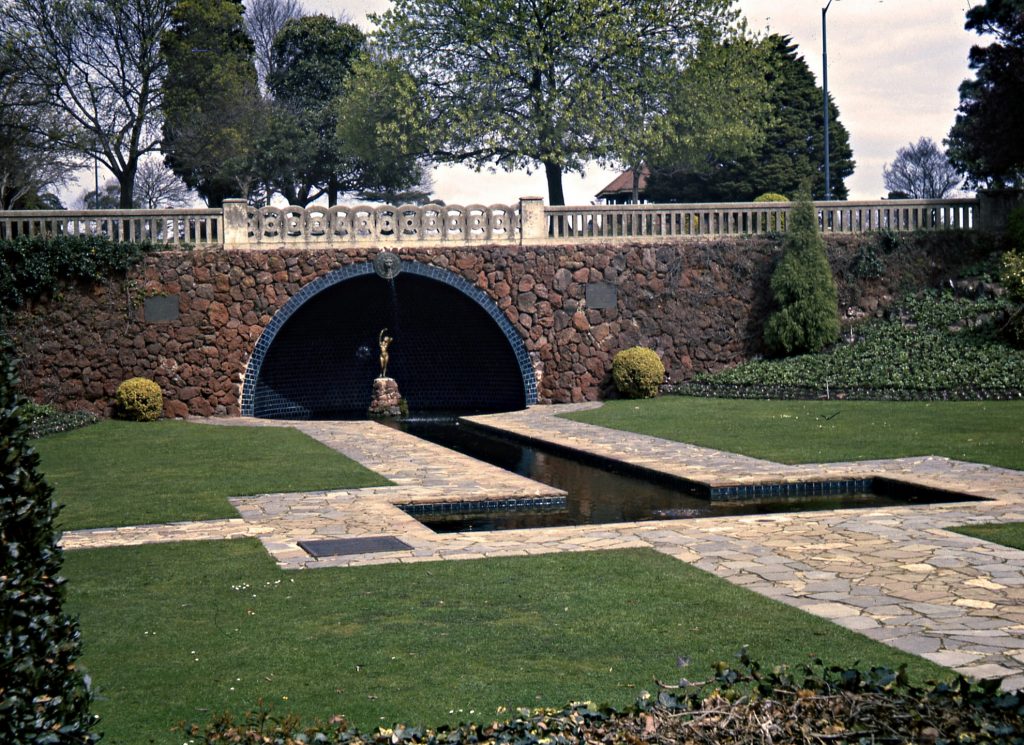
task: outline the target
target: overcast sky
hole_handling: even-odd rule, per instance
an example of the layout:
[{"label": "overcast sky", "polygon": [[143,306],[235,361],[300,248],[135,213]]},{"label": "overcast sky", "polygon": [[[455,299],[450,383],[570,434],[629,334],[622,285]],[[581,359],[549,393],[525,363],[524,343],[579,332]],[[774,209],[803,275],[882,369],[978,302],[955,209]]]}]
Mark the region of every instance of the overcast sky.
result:
[{"label": "overcast sky", "polygon": [[[846,182],[852,199],[877,199],[885,195],[882,179],[883,165],[892,161],[898,148],[927,135],[941,145],[954,120],[960,82],[971,75],[967,65],[968,48],[980,38],[964,30],[965,12],[973,3],[966,0],[833,0],[827,14],[829,89],[839,109],[841,122],[849,130],[856,169]],[[822,59],[821,10],[828,0],[738,0],[737,6],[747,18],[750,29],[790,35],[821,86]],[[476,173],[468,168],[439,168],[434,175],[435,195],[450,203],[515,201],[521,196],[548,194],[543,173]],[[308,10],[333,15],[343,13],[365,26],[365,13],[385,10],[389,0],[303,0]],[[594,166],[582,177],[568,174],[565,180],[566,202],[585,205],[616,173]]]}]

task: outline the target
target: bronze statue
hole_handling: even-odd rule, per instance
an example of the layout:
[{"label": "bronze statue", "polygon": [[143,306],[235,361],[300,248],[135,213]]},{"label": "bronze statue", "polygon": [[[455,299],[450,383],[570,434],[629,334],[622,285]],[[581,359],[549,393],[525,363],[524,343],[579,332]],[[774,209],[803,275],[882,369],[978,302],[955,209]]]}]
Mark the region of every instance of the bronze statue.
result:
[{"label": "bronze statue", "polygon": [[380,331],[378,339],[380,350],[380,361],[381,369],[380,378],[387,378],[387,367],[389,360],[389,356],[388,349],[393,340],[391,336],[387,335],[387,327]]}]

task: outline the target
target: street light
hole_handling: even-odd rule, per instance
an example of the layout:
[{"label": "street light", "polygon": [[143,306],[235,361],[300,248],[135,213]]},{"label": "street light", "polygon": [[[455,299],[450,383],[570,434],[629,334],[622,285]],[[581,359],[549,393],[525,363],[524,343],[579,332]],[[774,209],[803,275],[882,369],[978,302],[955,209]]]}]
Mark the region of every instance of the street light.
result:
[{"label": "street light", "polygon": [[827,41],[826,14],[833,0],[829,0],[822,10],[823,84],[824,139],[825,200],[831,200],[832,196],[831,187],[830,162],[830,135],[829,130],[830,116],[828,90]]}]

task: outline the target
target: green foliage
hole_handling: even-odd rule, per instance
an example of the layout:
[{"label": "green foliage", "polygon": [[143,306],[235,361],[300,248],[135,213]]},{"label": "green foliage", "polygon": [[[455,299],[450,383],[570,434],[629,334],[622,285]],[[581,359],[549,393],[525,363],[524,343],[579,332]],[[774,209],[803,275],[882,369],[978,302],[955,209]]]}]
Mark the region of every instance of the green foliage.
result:
[{"label": "green foliage", "polygon": [[773,192],[764,192],[752,200],[755,202],[788,202],[789,200],[785,195]]},{"label": "green foliage", "polygon": [[220,206],[225,198],[248,197],[256,185],[256,147],[268,116],[259,92],[253,58],[253,44],[244,29],[242,3],[238,0],[181,0],[173,9],[171,27],[161,38],[161,53],[167,66],[162,107],[164,118],[162,151],[169,166],[189,187],[195,189],[211,206]]},{"label": "green foliage", "polygon": [[620,351],[614,356],[612,366],[612,378],[618,392],[628,398],[651,398],[657,395],[660,385],[664,382],[665,369],[660,357],[653,350],[637,346]]},{"label": "green foliage", "polygon": [[851,395],[861,390],[862,395],[908,397],[923,395],[968,398],[1013,395],[1024,387],[1024,355],[997,340],[998,318],[1009,309],[1005,299],[970,300],[947,293],[925,293],[902,300],[889,320],[875,319],[859,327],[856,343],[838,345],[827,354],[798,356],[790,359],[754,361],[717,374],[695,376],[695,382],[726,392],[729,386],[750,387],[753,392],[773,388],[803,389],[821,393],[826,387]]},{"label": "green foliage", "polygon": [[972,46],[968,62],[976,77],[972,80],[964,80],[960,87],[960,103],[957,116],[947,141],[951,161],[968,177],[970,184],[996,187],[1024,185],[1024,139],[1019,135],[1024,129],[1024,77],[1019,73],[1024,67],[1024,0],[987,0],[969,7],[965,26],[992,41],[988,46]]},{"label": "green foliage", "polygon": [[382,56],[400,63],[415,79],[423,106],[423,121],[430,134],[429,151],[440,159],[467,162],[477,167],[497,166],[509,170],[542,166],[547,176],[551,204],[564,204],[561,180],[563,171],[580,171],[588,160],[614,157],[639,117],[662,112],[669,87],[662,82],[677,70],[676,59],[688,60],[699,37],[728,27],[736,15],[729,0],[580,0],[576,2],[503,0],[481,4],[472,0],[396,0],[384,15],[370,18],[378,23]]},{"label": "green foliage", "polygon": [[851,271],[854,277],[865,279],[875,279],[883,276],[884,270],[884,264],[878,253],[877,249],[873,244],[864,242],[860,245],[857,253],[851,265]]},{"label": "green foliage", "polygon": [[330,203],[335,205],[339,191],[350,191],[360,186],[361,164],[344,156],[336,135],[338,101],[355,60],[365,45],[365,37],[357,26],[320,15],[289,19],[279,32],[272,46],[272,71],[266,82],[273,97],[271,117],[274,121],[259,144],[256,154],[259,174],[270,190],[282,194],[289,203],[305,205],[326,194]]},{"label": "green foliage", "polygon": [[774,271],[770,281],[771,292],[777,308],[769,317],[765,325],[764,339],[767,348],[775,354],[788,355],[804,352],[816,352],[835,341],[839,332],[837,291],[818,228],[816,213],[807,193],[803,192],[790,214],[791,225],[784,238],[783,254]]},{"label": "green foliage", "polygon": [[161,249],[158,245],[147,243],[118,243],[101,236],[32,236],[0,241],[0,312],[16,309],[29,300],[57,293],[61,281],[75,281],[94,282],[125,274],[127,270],[136,265],[147,252]]},{"label": "green foliage", "polygon": [[1003,256],[1000,274],[1000,279],[1010,299],[1017,305],[1010,310],[1010,315],[1005,327],[1006,337],[1017,346],[1024,347],[1024,248],[1006,252]]},{"label": "green foliage", "polygon": [[29,438],[36,439],[52,434],[68,431],[92,424],[98,421],[98,417],[90,412],[82,411],[63,412],[51,404],[38,404],[31,402],[24,402],[20,408],[19,413],[24,424]]},{"label": "green foliage", "polygon": [[[773,34],[761,41],[768,59],[766,79],[768,86],[769,123],[765,130],[763,144],[751,154],[739,157],[714,159],[700,168],[687,171],[652,163],[647,195],[654,201],[688,202],[747,201],[770,190],[794,195],[804,181],[809,181],[814,198],[824,198],[824,176],[822,166],[824,142],[824,121],[822,113],[822,90],[816,84],[812,73],[790,38]],[[839,119],[838,109],[830,101],[830,148],[831,184],[834,198],[845,199],[848,193],[844,180],[852,174],[854,167],[848,132]]]},{"label": "green foliage", "polygon": [[1011,246],[1019,250],[1024,250],[1024,203],[1011,210],[1008,217],[1006,234],[1011,244]]},{"label": "green foliage", "polygon": [[0,609],[0,742],[16,744],[27,743],[62,745],[97,742],[98,737],[90,733],[93,722],[88,710],[90,701],[87,682],[76,665],[82,649],[78,624],[63,611],[64,581],[59,575],[63,563],[54,523],[58,509],[52,498],[52,490],[38,470],[39,457],[28,444],[28,434],[21,420],[13,360],[7,347],[0,348],[0,449],[5,454],[0,463]]},{"label": "green foliage", "polygon": [[154,421],[161,416],[163,407],[162,393],[158,384],[149,379],[141,377],[135,377],[124,381],[118,387],[116,393],[116,407],[118,415],[125,419],[142,422]]}]

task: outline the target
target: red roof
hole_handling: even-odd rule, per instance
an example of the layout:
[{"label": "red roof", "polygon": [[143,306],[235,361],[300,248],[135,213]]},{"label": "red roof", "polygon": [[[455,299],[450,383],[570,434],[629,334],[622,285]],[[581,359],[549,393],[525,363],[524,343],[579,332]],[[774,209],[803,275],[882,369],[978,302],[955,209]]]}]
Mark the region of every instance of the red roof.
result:
[{"label": "red roof", "polygon": [[[595,195],[599,198],[605,198],[619,194],[627,193],[631,194],[633,186],[633,169],[627,169],[618,176],[610,183]],[[644,164],[641,168],[638,188],[640,192],[645,191],[649,174],[649,168]]]}]

